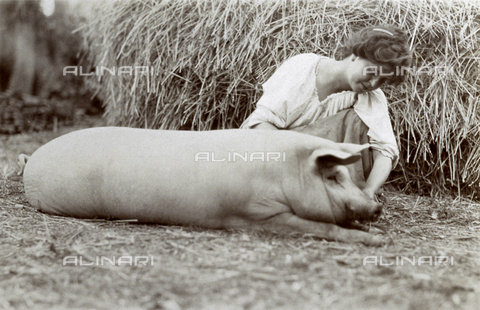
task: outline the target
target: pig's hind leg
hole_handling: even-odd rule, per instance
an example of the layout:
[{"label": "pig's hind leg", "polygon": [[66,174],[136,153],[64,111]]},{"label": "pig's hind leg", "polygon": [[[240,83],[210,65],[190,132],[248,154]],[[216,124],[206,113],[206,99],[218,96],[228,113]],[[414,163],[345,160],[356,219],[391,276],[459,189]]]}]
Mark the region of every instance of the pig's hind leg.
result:
[{"label": "pig's hind leg", "polygon": [[390,239],[384,236],[378,235],[373,235],[364,231],[353,229],[349,229],[343,228],[335,224],[318,222],[301,218],[294,214],[290,213],[283,213],[273,217],[266,221],[260,224],[261,227],[270,231],[281,232],[301,232],[311,234],[316,237],[330,241],[336,241],[348,243],[361,243],[372,246],[381,246],[389,243]]}]

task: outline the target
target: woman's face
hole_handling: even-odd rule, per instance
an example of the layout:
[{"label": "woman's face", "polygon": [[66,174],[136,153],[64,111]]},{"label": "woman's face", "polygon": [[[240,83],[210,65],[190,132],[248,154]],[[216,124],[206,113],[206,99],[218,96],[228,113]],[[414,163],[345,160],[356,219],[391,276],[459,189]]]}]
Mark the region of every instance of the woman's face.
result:
[{"label": "woman's face", "polygon": [[349,72],[349,83],[353,91],[357,93],[364,93],[378,88],[391,76],[395,73],[394,69],[386,65],[382,65],[376,64],[370,61],[354,55],[352,55],[352,61],[351,66]]}]

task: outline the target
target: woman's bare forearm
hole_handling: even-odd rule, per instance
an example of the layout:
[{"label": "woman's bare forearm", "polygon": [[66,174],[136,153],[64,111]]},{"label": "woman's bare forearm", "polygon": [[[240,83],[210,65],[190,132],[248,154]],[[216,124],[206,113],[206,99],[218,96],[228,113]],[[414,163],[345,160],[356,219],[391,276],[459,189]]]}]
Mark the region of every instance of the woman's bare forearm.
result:
[{"label": "woman's bare forearm", "polygon": [[366,186],[363,190],[367,195],[373,198],[375,193],[385,182],[387,180],[392,169],[392,160],[388,157],[384,156],[380,151],[373,150],[373,157],[374,161],[372,169],[368,178],[366,182]]}]

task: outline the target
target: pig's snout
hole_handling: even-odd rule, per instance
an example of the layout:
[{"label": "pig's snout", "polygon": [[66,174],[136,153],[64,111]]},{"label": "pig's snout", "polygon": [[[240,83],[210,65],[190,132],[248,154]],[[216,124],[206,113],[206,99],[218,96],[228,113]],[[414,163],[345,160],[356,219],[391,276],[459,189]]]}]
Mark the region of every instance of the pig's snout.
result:
[{"label": "pig's snout", "polygon": [[352,205],[347,205],[346,212],[347,216],[347,220],[350,222],[357,220],[361,222],[373,222],[378,220],[381,215],[383,211],[383,204],[377,202],[373,200],[368,201],[363,207],[359,208]]},{"label": "pig's snout", "polygon": [[377,221],[381,215],[383,211],[383,205],[384,204],[373,201],[373,206],[370,221]]}]

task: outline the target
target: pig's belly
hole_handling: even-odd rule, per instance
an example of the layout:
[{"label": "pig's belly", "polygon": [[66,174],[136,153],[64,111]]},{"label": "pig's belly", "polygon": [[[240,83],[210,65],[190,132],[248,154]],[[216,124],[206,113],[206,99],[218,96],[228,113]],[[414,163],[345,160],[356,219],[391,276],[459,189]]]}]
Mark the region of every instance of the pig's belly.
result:
[{"label": "pig's belly", "polygon": [[[135,174],[130,174],[125,170],[119,170],[111,171],[109,176],[102,175],[97,171],[81,170],[77,168],[72,168],[65,170],[46,171],[32,164],[26,166],[24,178],[26,196],[30,204],[45,213],[83,218],[135,219],[141,222],[147,222],[165,224],[185,224],[198,225],[221,229],[228,217],[222,208],[224,203],[222,198],[225,194],[220,186],[205,186],[187,179],[180,182],[179,178],[170,178],[164,175],[160,178],[161,173],[152,176],[137,170]],[[241,207],[242,203],[241,199],[237,199],[236,207]]]}]

